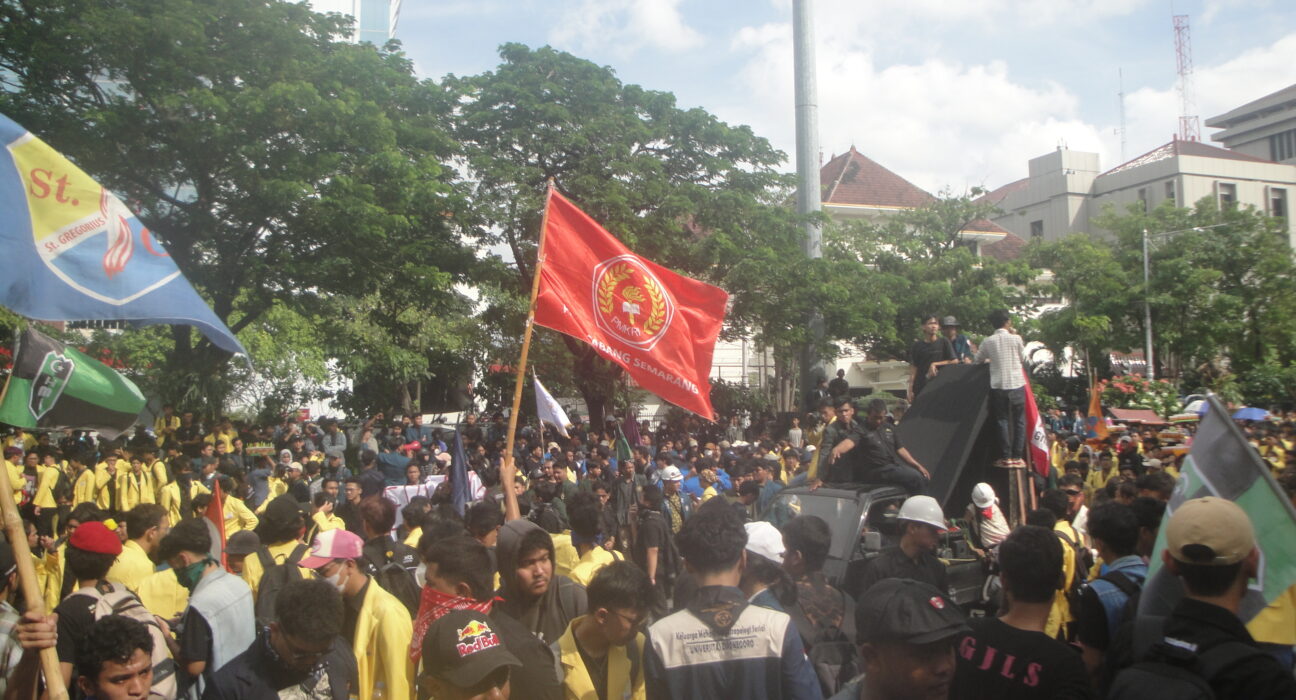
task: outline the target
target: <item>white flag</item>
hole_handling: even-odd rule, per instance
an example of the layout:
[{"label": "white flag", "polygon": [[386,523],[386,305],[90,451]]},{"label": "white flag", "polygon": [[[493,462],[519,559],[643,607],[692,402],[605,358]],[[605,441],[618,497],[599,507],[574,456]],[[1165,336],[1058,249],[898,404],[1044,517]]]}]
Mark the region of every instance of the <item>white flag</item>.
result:
[{"label": "white flag", "polygon": [[563,437],[570,437],[566,427],[570,422],[565,412],[554,398],[550,395],[539,381],[538,377],[534,377],[534,383],[538,415],[541,421],[549,423],[554,426]]}]

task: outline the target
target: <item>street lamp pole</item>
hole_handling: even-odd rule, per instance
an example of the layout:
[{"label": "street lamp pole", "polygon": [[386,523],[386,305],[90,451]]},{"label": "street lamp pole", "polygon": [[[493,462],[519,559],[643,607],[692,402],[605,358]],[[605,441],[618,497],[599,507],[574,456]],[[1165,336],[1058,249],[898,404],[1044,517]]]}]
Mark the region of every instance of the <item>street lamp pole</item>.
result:
[{"label": "street lamp pole", "polygon": [[1145,227],[1142,232],[1142,244],[1144,295],[1145,354],[1146,370],[1146,376],[1149,381],[1155,379],[1152,334],[1152,324],[1150,303],[1149,240],[1149,233]]}]

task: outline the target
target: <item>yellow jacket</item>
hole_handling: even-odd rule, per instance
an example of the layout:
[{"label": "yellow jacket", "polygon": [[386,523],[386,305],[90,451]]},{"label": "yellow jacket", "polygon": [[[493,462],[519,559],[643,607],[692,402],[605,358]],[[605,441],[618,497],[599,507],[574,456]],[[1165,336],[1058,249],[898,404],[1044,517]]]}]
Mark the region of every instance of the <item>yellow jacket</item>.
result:
[{"label": "yellow jacket", "polygon": [[[422,533],[421,527],[416,527],[411,529],[404,541],[404,544],[413,548],[418,548],[418,542],[421,537]],[[331,528],[321,528],[321,532],[325,529],[333,529]]]},{"label": "yellow jacket", "polygon": [[150,574],[140,581],[136,594],[149,612],[169,621],[177,619],[188,605],[189,592],[179,582],[173,570],[167,569]]},{"label": "yellow jacket", "polygon": [[554,575],[569,576],[571,569],[579,562],[579,556],[575,548],[571,543],[571,536],[569,530],[565,532],[552,535],[554,550]]},{"label": "yellow jacket", "polygon": [[244,530],[254,530],[259,522],[259,518],[238,498],[226,495],[222,504],[224,517],[224,534],[227,539],[235,533]]},{"label": "yellow jacket", "polygon": [[179,416],[173,415],[169,418],[163,416],[159,416],[155,419],[154,428],[157,445],[162,445],[166,439],[165,431],[169,429],[173,431],[177,430],[181,424],[181,420]]},{"label": "yellow jacket", "polygon": [[[191,515],[191,513],[180,514],[181,500],[181,494],[178,482],[171,482],[163,487],[159,505],[165,509],[172,525],[180,521],[182,517]],[[191,501],[199,495],[211,492],[196,480],[190,483],[190,491]]]},{"label": "yellow jacket", "polygon": [[268,489],[268,495],[265,499],[255,511],[258,515],[263,514],[269,503],[279,496],[287,492],[288,488],[287,482],[276,477],[271,476],[267,478]]},{"label": "yellow jacket", "polygon": [[[613,646],[609,648],[607,659],[607,686],[605,695],[609,700],[629,697],[635,700],[644,700],[646,696],[642,666],[643,650],[645,641],[642,634],[636,634],[634,642],[627,646]],[[557,642],[557,666],[564,692],[566,700],[596,700],[599,696],[577,647],[574,631],[585,615],[571,621],[567,629]],[[638,670],[633,679],[631,672],[632,666]],[[634,653],[637,657],[632,664],[630,653]]]},{"label": "yellow jacket", "polygon": [[375,684],[384,683],[384,698],[412,698],[414,668],[407,653],[412,635],[412,621],[408,611],[401,602],[371,579],[367,585],[358,615],[352,644],[358,670],[358,700],[372,700]]},{"label": "yellow jacket", "polygon": [[[1076,560],[1075,551],[1066,541],[1059,537],[1059,541],[1063,550],[1063,569],[1064,583],[1063,588],[1055,592],[1055,598],[1046,623],[1045,633],[1051,637],[1056,638],[1064,625],[1068,625],[1075,620],[1074,615],[1069,606],[1067,595],[1077,574],[1075,564]],[[1055,524],[1054,530],[1064,533],[1074,541],[1079,541],[1078,534],[1069,522],[1062,520]]]},{"label": "yellow jacket", "polygon": [[[116,509],[111,488],[109,488],[109,483],[130,469],[129,464],[118,458],[115,465],[115,474],[109,474],[106,461],[100,463],[94,468],[96,484],[96,505],[102,509]],[[117,499],[120,503],[120,491]]]},{"label": "yellow jacket", "polygon": [[97,494],[96,477],[94,470],[86,468],[80,474],[76,476],[73,486],[73,495],[72,502],[73,506],[81,503],[94,502]]},{"label": "yellow jacket", "polygon": [[154,573],[156,567],[141,546],[134,539],[128,539],[123,545],[122,553],[118,557],[106,575],[107,580],[120,583],[133,592],[137,592],[140,585],[143,580]]},{"label": "yellow jacket", "polygon": [[571,570],[568,576],[574,581],[587,587],[597,572],[607,565],[615,561],[623,559],[622,555],[615,551],[610,552],[601,546],[595,546],[580,557],[579,561]]},{"label": "yellow jacket", "polygon": [[[37,465],[37,485],[33,497],[33,505],[40,508],[57,508],[57,503],[52,493],[59,477],[59,468],[54,466]],[[19,479],[23,479],[22,468],[17,475]],[[23,482],[16,482],[16,486]]]},{"label": "yellow jacket", "polygon": [[6,458],[3,465],[7,468],[10,485],[13,491],[12,495],[15,504],[21,503],[22,499],[22,486],[24,482],[22,474],[24,466],[20,463],[16,464]]},{"label": "yellow jacket", "polygon": [[1096,491],[1104,489],[1111,478],[1119,475],[1119,469],[1113,461],[1113,466],[1110,472],[1104,475],[1095,463],[1088,475],[1087,474],[1085,485]]},{"label": "yellow jacket", "polygon": [[138,475],[129,469],[123,470],[119,468],[116,480],[117,497],[119,505],[121,511],[129,511],[137,505],[155,503],[157,499],[156,490],[152,474],[144,468]]},{"label": "yellow jacket", "polygon": [[155,492],[155,502],[160,503],[162,488],[172,480],[169,477],[166,465],[163,461],[159,460],[150,465],[145,467],[152,475]]}]

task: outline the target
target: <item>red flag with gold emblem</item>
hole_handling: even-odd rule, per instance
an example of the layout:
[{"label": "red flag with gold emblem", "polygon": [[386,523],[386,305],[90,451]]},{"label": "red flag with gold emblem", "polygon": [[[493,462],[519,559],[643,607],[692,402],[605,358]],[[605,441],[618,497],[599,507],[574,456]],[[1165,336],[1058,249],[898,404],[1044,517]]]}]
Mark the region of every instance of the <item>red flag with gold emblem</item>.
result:
[{"label": "red flag with gold emblem", "polygon": [[723,322],[728,295],[723,289],[674,273],[633,253],[611,233],[551,188],[548,200],[539,289],[535,309],[535,322],[589,343],[600,355],[622,366],[641,387],[676,405],[712,420],[709,377],[715,343]]}]

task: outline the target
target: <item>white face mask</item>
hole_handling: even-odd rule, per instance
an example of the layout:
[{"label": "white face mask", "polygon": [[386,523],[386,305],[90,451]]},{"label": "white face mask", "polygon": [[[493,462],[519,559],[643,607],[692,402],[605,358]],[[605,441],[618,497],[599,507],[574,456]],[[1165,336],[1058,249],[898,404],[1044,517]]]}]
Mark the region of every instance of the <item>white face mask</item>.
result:
[{"label": "white face mask", "polygon": [[426,572],[426,563],[421,563],[416,567],[415,576],[415,581],[420,587],[425,584]]},{"label": "white face mask", "polygon": [[333,575],[324,578],[324,580],[331,584],[340,593],[344,592],[344,585],[342,577],[342,573],[345,569],[345,566],[341,566]]}]

